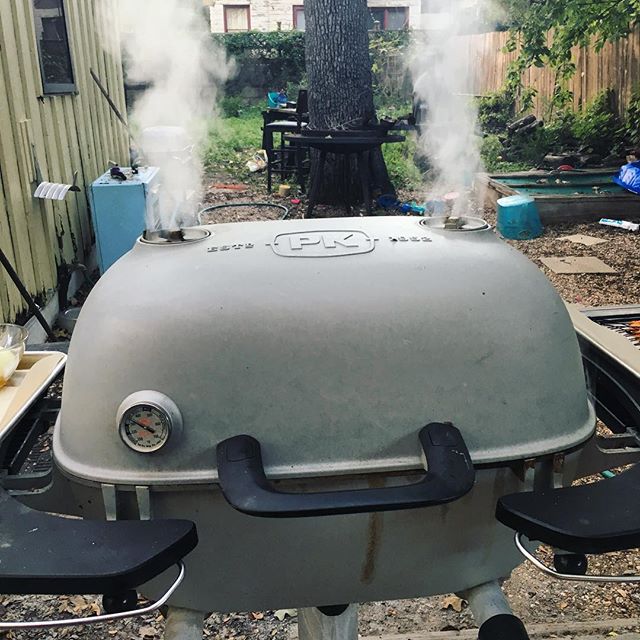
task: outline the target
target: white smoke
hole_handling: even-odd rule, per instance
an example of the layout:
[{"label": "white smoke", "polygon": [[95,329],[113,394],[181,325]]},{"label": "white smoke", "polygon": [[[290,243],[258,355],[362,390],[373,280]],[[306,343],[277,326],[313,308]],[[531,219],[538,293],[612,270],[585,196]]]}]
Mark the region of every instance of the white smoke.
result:
[{"label": "white smoke", "polygon": [[487,14],[489,0],[478,0],[471,5],[463,0],[449,0],[446,4],[446,10],[425,16],[424,29],[412,55],[411,68],[414,84],[414,92],[426,111],[426,118],[419,140],[419,152],[428,160],[430,167],[427,200],[437,199],[448,193],[460,194],[454,199],[453,212],[456,216],[468,211],[470,196],[475,176],[483,168],[479,150],[479,139],[477,129],[477,111],[472,95],[474,88],[474,64],[470,48],[463,36],[476,32],[482,16]]},{"label": "white smoke", "polygon": [[196,223],[197,205],[202,188],[202,167],[197,148],[206,133],[206,120],[215,112],[216,96],[231,71],[224,52],[213,43],[202,0],[120,0],[117,4],[122,49],[128,83],[145,83],[148,87],[135,101],[129,117],[147,164],[159,166],[161,186],[157,210],[147,209],[147,229],[171,229]]}]

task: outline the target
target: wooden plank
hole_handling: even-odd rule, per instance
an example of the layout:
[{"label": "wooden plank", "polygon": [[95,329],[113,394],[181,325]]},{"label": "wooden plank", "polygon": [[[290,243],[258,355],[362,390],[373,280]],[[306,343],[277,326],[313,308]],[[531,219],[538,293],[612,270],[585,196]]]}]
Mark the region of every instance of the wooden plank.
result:
[{"label": "wooden plank", "polygon": [[[121,54],[121,49],[117,3],[103,1],[102,21],[99,26],[101,30],[107,28],[104,21],[109,20],[113,40],[105,54],[107,59],[110,72],[109,79],[109,93],[120,112],[127,120],[127,114],[124,87],[124,79]],[[129,151],[129,141],[128,134],[121,123],[117,120],[115,114],[111,114],[116,133],[114,137],[115,146],[114,154],[121,165],[126,165],[130,164]]]},{"label": "wooden plank", "polygon": [[[68,95],[49,101],[53,119],[53,128],[54,134],[53,139],[58,162],[57,167],[57,182],[70,183],[74,171],[69,150],[70,142],[67,135],[64,110],[62,105],[64,101],[70,99]],[[71,243],[66,245],[66,250],[64,256],[65,262],[70,263],[84,259],[81,244],[81,235],[76,213],[75,200],[68,195],[60,204],[60,211],[65,235]]]},{"label": "wooden plank", "polygon": [[75,79],[78,90],[78,94],[72,102],[72,106],[77,127],[79,146],[82,151],[80,155],[83,184],[87,186],[100,172],[101,168],[98,164],[96,149],[96,137],[91,126],[91,93],[88,84],[88,63],[83,52],[83,35],[81,27],[79,14],[81,10],[78,4],[72,2],[67,9],[67,17],[71,33],[70,40],[74,62]]},{"label": "wooden plank", "polygon": [[[21,309],[23,305],[19,304],[20,298],[19,293],[6,274],[4,269],[0,269],[0,318],[4,322],[13,320],[15,316]],[[0,164],[0,247],[5,253],[7,257],[12,264],[14,259],[7,213],[2,172]],[[2,74],[0,72],[0,91],[4,90]]]},{"label": "wooden plank", "polygon": [[[24,106],[28,119],[28,147],[25,151],[33,173],[30,177],[31,182],[30,197],[35,184],[37,166],[42,172],[41,161],[44,156],[42,149],[41,138],[42,131],[39,107],[36,97],[40,89],[40,71],[38,62],[33,24],[32,3],[22,0],[15,14],[14,28],[18,45],[17,49],[24,97]],[[46,208],[42,206],[42,202],[29,197],[30,208],[27,212],[31,235],[32,256],[35,270],[42,282],[45,289],[55,287],[57,280],[55,253],[55,236],[51,233],[52,227]]]},{"label": "wooden plank", "polygon": [[[56,113],[56,97],[45,97],[41,107],[41,111],[43,122],[43,138],[50,181],[62,181],[62,176],[66,173],[62,153],[62,143],[59,130],[60,121]],[[68,231],[67,216],[67,210],[65,202],[53,201],[52,206],[55,225],[55,230],[58,246],[58,262],[72,262],[75,256],[72,242]]]},{"label": "wooden plank", "polygon": [[[577,70],[573,78],[569,81],[568,86],[573,93],[573,105],[576,110],[582,108],[602,91],[608,88],[614,89],[618,98],[617,104],[619,113],[623,115],[634,87],[640,86],[640,25],[627,38],[611,43],[607,43],[601,52],[596,53],[592,47],[574,48],[573,54]],[[507,33],[490,33],[477,36],[462,36],[474,44],[470,49],[470,58],[473,67],[474,93],[481,94],[497,90],[502,86],[506,78],[509,63],[515,59],[516,53],[505,53],[501,51],[507,39]],[[552,96],[556,82],[554,72],[547,68],[532,68],[525,71],[522,76],[523,86],[535,88],[538,93],[534,101],[536,115],[544,117],[547,101]]]},{"label": "wooden plank", "polygon": [[29,291],[37,291],[39,285],[36,281],[36,276],[32,261],[29,232],[26,216],[29,183],[20,173],[18,153],[19,137],[17,125],[18,121],[25,118],[25,111],[17,55],[17,45],[15,37],[13,15],[16,6],[9,3],[0,3],[0,48],[3,53],[0,63],[3,68],[5,92],[0,97],[0,130],[3,134],[0,138],[0,164],[3,168],[5,198],[15,257],[15,267]]},{"label": "wooden plank", "polygon": [[[614,636],[621,640],[638,640],[638,633],[624,633],[628,630],[636,630],[638,626],[638,619],[622,619],[598,620],[582,622],[560,622],[527,624],[527,631],[533,640],[566,637],[575,640],[605,640],[610,637]],[[414,631],[405,633],[379,634],[368,636],[363,636],[360,640],[476,640],[478,636],[478,628],[455,631]],[[298,636],[296,628],[292,628],[288,640],[295,640]]]},{"label": "wooden plank", "polygon": [[103,115],[97,90],[89,74],[89,69],[93,63],[92,48],[91,40],[96,36],[89,31],[87,21],[87,9],[77,6],[74,11],[76,20],[75,27],[82,59],[82,64],[78,79],[81,84],[82,98],[82,104],[80,108],[84,108],[84,113],[86,126],[93,138],[94,162],[94,177],[100,175],[106,168],[107,157],[105,158],[103,139],[107,136],[103,121]]},{"label": "wooden plank", "polygon": [[[113,154],[113,142],[114,134],[111,115],[108,105],[93,83],[93,91],[96,97],[98,123],[93,122],[93,126],[99,125],[100,137],[99,156],[105,169],[110,160],[117,162],[118,160]],[[91,66],[104,84],[106,76],[107,77],[102,46],[98,41],[95,19],[96,10],[84,12],[87,31],[90,36],[87,42],[87,53],[91,62]]]},{"label": "wooden plank", "polygon": [[[66,125],[66,134],[71,164],[74,172],[78,171],[78,178],[84,182],[84,176],[80,149],[83,149],[79,134],[79,124],[76,119],[73,107],[74,98],[63,102],[61,106],[64,112],[64,121]],[[91,237],[89,221],[88,203],[85,189],[81,187],[81,193],[69,193],[67,197],[68,204],[72,203],[79,233],[78,243],[84,257],[91,251]]]}]

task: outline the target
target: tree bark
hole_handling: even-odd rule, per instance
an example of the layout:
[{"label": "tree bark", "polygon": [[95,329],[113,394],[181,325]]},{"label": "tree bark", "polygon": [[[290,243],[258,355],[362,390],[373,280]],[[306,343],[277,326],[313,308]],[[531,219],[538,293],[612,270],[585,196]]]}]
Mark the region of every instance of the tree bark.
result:
[{"label": "tree bark", "polygon": [[[371,65],[369,53],[368,12],[366,0],[305,0],[306,36],[306,63],[309,85],[309,129],[325,129],[362,128],[365,124],[377,122],[373,99]],[[354,160],[328,154],[318,201],[325,204],[335,204],[347,202],[354,204],[362,202],[362,191]],[[381,150],[377,149],[369,154],[372,192],[395,193],[387,172]],[[318,154],[312,154],[312,174],[317,170]],[[351,163],[346,168],[345,162]]]}]

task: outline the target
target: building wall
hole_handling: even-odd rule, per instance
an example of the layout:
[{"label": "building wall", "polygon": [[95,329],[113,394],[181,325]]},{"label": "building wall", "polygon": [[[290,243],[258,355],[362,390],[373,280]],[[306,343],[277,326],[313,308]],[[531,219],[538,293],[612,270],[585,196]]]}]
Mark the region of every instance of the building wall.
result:
[{"label": "building wall", "polygon": [[[224,6],[250,6],[250,15],[251,29],[261,31],[291,30],[293,26],[293,6],[303,6],[303,0],[237,0],[217,0],[214,5],[210,6],[211,28],[212,32],[224,32]],[[409,28],[416,28],[420,27],[421,0],[368,0],[368,7],[407,7],[409,11]]]},{"label": "building wall", "polygon": [[[117,4],[107,0],[65,0],[67,28],[77,93],[61,95],[43,95],[31,0],[0,1],[0,246],[16,269],[29,291],[36,296],[50,295],[57,284],[58,264],[84,260],[91,248],[92,234],[86,187],[106,169],[109,160],[125,164],[128,160],[128,138],[88,73],[92,68],[107,88],[119,109],[124,113],[125,105],[121,60],[117,54],[111,55],[103,50],[100,36],[102,23]],[[70,183],[76,170],[81,193],[69,193],[62,202],[33,199],[38,169],[44,181]],[[12,321],[26,308],[16,288],[0,266],[0,316],[3,321]]]}]

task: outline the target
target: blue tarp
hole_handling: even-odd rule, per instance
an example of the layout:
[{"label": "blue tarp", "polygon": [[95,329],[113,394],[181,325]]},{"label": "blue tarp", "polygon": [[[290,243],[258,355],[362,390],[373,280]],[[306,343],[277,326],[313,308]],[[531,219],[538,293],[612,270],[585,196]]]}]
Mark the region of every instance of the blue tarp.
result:
[{"label": "blue tarp", "polygon": [[633,162],[622,166],[618,175],[613,177],[614,182],[625,189],[634,193],[640,195],[640,162]]}]

